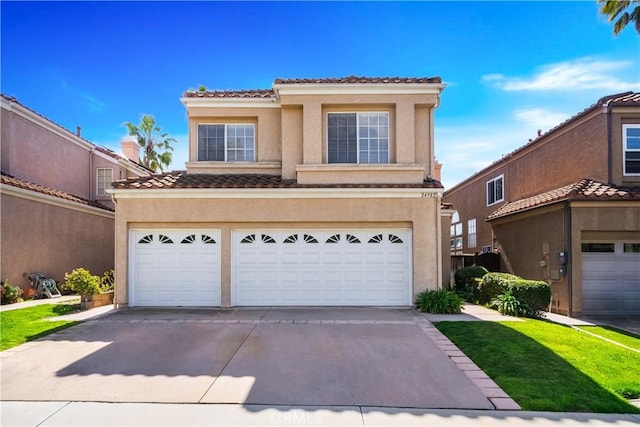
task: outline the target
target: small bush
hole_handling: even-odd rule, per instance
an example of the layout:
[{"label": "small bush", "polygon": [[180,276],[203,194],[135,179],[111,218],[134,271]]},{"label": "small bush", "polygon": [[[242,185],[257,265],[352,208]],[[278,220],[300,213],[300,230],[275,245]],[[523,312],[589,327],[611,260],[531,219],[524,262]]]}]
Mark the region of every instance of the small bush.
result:
[{"label": "small bush", "polygon": [[86,301],[87,297],[100,293],[100,278],[97,276],[91,275],[89,271],[83,268],[78,268],[69,273],[65,273],[65,286],[77,293]]},{"label": "small bush", "polygon": [[547,310],[550,303],[551,293],[549,284],[543,281],[539,281],[520,279],[509,285],[512,295],[524,304],[527,311],[523,314],[528,317],[541,317],[543,312]]},{"label": "small bush", "polygon": [[495,273],[488,273],[483,277],[481,282],[478,286],[478,290],[476,295],[479,303],[484,304],[490,303],[492,299],[496,298],[499,295],[510,289],[507,283],[520,279],[518,276],[506,273]]},{"label": "small bush", "polygon": [[479,286],[478,299],[480,303],[484,304],[489,303],[493,304],[495,299],[508,293],[520,303],[520,309],[521,315],[529,317],[540,317],[542,313],[546,310],[550,302],[551,294],[549,285],[543,281],[526,280],[517,276],[505,273],[489,273],[483,277]]},{"label": "small bush", "polygon": [[475,266],[464,267],[457,270],[454,275],[455,289],[460,296],[467,301],[471,302],[475,302],[477,298],[479,280],[487,274],[488,270],[481,266]]},{"label": "small bush", "polygon": [[496,309],[503,315],[513,316],[518,317],[522,315],[526,315],[529,311],[529,309],[526,305],[520,301],[508,291],[505,291],[504,294],[499,295],[490,302],[490,307]]},{"label": "small bush", "polygon": [[1,304],[10,304],[24,301],[22,298],[23,292],[20,287],[11,285],[7,280],[1,283],[0,290],[0,300]]},{"label": "small bush", "polygon": [[100,280],[100,289],[101,293],[103,293],[110,292],[114,290],[114,271],[115,270],[111,269],[104,273]]},{"label": "small bush", "polygon": [[428,290],[418,294],[416,300],[416,308],[422,312],[438,314],[453,314],[460,313],[463,301],[455,292],[447,290],[442,290],[432,291]]}]

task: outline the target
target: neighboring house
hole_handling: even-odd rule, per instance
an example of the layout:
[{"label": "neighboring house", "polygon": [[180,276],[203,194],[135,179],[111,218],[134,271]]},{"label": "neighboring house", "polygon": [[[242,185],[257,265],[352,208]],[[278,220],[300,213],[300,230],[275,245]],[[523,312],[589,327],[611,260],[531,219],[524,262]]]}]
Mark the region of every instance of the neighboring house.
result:
[{"label": "neighboring house", "polygon": [[451,250],[453,264],[462,265],[461,259],[477,252],[496,252],[500,254],[503,271],[511,272],[526,278],[545,280],[551,284],[553,311],[575,315],[640,315],[640,93],[627,92],[602,98],[597,103],[445,192],[444,201],[452,204],[457,213],[453,216],[451,228]]},{"label": "neighboring house", "polygon": [[[78,267],[88,268],[92,273],[100,275],[114,266],[114,205],[106,190],[113,180],[150,175],[150,171],[108,149],[94,145],[78,135],[80,131],[73,133],[25,106],[12,97],[1,95],[1,183],[0,187],[1,205],[1,253],[0,278],[25,289],[30,286],[23,273],[40,272],[59,281],[64,279],[64,273]],[[137,159],[138,144],[125,138],[123,144],[130,155]]]},{"label": "neighboring house", "polygon": [[181,99],[187,110],[189,129],[189,159],[185,171],[116,182],[110,191],[117,203],[116,224],[116,304],[123,306],[224,306],[329,305],[410,306],[417,292],[441,287],[442,268],[441,197],[444,188],[434,176],[433,115],[444,86],[439,78],[349,78],[276,80],[271,90],[187,91]]}]

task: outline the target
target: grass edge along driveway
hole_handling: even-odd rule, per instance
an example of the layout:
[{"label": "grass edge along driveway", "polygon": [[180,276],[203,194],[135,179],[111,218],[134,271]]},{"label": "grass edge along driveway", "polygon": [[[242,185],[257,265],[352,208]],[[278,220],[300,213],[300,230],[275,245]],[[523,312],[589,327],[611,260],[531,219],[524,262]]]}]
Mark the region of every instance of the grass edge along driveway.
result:
[{"label": "grass edge along driveway", "polygon": [[523,319],[523,322],[439,322],[434,325],[451,340],[525,410],[563,412],[640,413],[640,409],[628,403],[623,397],[636,397],[640,395],[640,354],[565,326],[539,320]]},{"label": "grass edge along driveway", "polygon": [[44,320],[47,318],[54,318],[58,316],[74,312],[79,309],[79,304],[62,304],[48,304],[0,312],[0,352],[5,350],[50,334],[77,324],[80,322],[65,320]]}]

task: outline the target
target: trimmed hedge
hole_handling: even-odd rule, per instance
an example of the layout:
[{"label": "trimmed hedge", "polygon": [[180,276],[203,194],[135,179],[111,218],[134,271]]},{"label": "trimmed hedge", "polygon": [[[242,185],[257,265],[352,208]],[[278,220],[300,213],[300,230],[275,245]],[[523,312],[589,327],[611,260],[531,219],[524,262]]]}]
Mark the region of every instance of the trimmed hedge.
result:
[{"label": "trimmed hedge", "polygon": [[455,285],[455,289],[458,294],[463,296],[467,301],[474,302],[477,298],[478,286],[479,280],[488,273],[487,269],[481,266],[474,265],[474,266],[463,267],[457,270],[454,275]]},{"label": "trimmed hedge", "polygon": [[478,288],[478,299],[481,304],[485,304],[502,294],[508,292],[524,305],[526,315],[534,317],[539,317],[540,313],[546,310],[549,306],[551,295],[549,284],[543,281],[527,280],[517,276],[505,273],[488,273],[483,278]]}]

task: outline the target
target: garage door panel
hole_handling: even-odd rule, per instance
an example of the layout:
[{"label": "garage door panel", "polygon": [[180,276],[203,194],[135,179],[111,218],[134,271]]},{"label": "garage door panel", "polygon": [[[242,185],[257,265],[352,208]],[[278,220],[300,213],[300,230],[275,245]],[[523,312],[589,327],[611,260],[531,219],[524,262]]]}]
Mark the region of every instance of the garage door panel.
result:
[{"label": "garage door panel", "polygon": [[130,305],[135,306],[220,306],[220,230],[131,230],[132,248],[130,262],[131,275],[130,292]]},{"label": "garage door panel", "polygon": [[586,315],[640,315],[640,253],[624,252],[624,241],[606,242],[614,248],[614,252],[582,252],[582,313]]},{"label": "garage door panel", "polygon": [[[405,229],[387,230],[278,230],[260,231],[232,230],[232,298],[234,305],[410,305],[412,283],[411,252],[411,230]],[[266,235],[275,243],[264,244],[259,237],[249,242],[251,235],[259,236]]]}]

